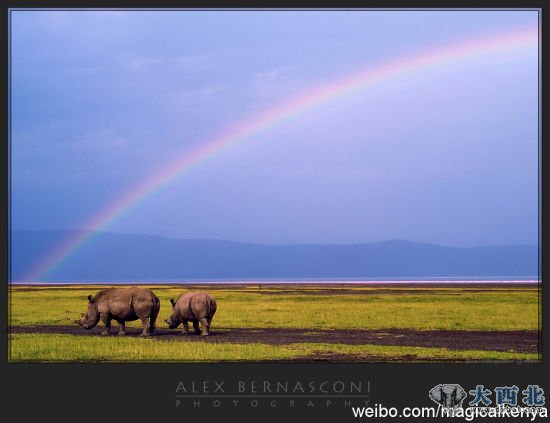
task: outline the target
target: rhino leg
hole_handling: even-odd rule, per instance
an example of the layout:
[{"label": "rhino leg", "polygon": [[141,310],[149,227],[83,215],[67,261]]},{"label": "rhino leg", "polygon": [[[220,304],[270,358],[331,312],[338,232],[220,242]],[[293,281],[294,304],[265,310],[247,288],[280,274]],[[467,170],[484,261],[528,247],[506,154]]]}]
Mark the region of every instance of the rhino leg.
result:
[{"label": "rhino leg", "polygon": [[200,334],[201,332],[199,328],[199,322],[197,321],[193,321],[193,326],[195,334]]},{"label": "rhino leg", "polygon": [[206,336],[207,336],[210,334],[209,329],[210,325],[206,318],[201,318],[200,321],[202,327],[202,331],[201,335]]},{"label": "rhino leg", "polygon": [[149,319],[147,318],[142,318],[139,320],[141,320],[143,327],[143,331],[140,336],[149,336],[151,335]]},{"label": "rhino leg", "polygon": [[125,335],[125,322],[123,321],[118,321],[119,328],[118,335],[122,335],[121,336]]},{"label": "rhino leg", "polygon": [[106,313],[101,313],[100,316],[101,321],[104,323],[105,328],[103,332],[101,332],[101,335],[108,335],[110,334],[111,324],[111,317]]},{"label": "rhino leg", "polygon": [[184,321],[182,322],[183,324],[183,329],[182,334],[188,334],[189,329],[189,325],[188,321]]}]

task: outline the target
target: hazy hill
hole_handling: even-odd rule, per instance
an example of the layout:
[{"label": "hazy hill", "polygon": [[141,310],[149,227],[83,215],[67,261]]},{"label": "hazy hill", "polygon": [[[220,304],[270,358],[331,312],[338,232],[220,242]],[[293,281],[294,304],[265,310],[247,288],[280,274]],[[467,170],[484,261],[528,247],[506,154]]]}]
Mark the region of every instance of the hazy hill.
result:
[{"label": "hazy hill", "polygon": [[[346,245],[269,245],[213,240],[181,240],[153,236],[121,234],[102,232],[61,266],[42,280],[49,281],[136,281],[174,279],[323,278],[474,276],[512,276],[537,275],[538,251],[536,246],[515,245],[468,248],[449,247],[398,240],[377,243]],[[77,231],[15,231],[11,233],[11,242],[12,281],[23,281],[28,269],[59,243],[76,235]]]}]

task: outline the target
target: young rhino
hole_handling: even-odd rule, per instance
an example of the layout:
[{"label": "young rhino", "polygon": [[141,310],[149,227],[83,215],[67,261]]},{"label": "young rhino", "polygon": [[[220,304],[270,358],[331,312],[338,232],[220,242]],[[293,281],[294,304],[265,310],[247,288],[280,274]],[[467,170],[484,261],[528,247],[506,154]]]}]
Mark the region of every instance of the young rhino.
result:
[{"label": "young rhino", "polygon": [[[194,292],[182,294],[176,300],[170,299],[173,312],[169,319],[165,320],[170,329],[176,329],[182,322],[184,329],[182,334],[187,334],[189,329],[188,322],[192,321],[195,334],[201,334],[204,336],[210,335],[210,328],[212,319],[216,311],[217,307],[216,301],[208,294],[204,292]],[[199,322],[201,323],[202,333],[199,329]]]},{"label": "young rhino", "polygon": [[143,325],[143,331],[141,336],[149,336],[154,334],[156,319],[158,315],[160,307],[160,302],[157,296],[149,289],[134,287],[129,288],[110,288],[99,291],[94,297],[88,295],[88,308],[86,314],[82,315],[82,319],[74,321],[86,329],[90,329],[96,326],[100,319],[105,324],[105,329],[101,335],[109,335],[111,327],[111,320],[117,320],[119,327],[119,335],[125,335],[125,322],[140,319]]}]

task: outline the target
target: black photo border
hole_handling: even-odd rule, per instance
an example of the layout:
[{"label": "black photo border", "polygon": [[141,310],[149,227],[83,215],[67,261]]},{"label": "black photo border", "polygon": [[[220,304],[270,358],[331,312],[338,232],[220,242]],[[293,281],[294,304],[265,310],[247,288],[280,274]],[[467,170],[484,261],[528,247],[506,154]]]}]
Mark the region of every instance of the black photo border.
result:
[{"label": "black photo border", "polygon": [[[184,8],[219,9],[230,8],[317,9],[321,8],[432,9],[539,9],[541,30],[548,21],[542,1],[450,0],[430,1],[410,0],[342,1],[244,1],[240,0],[214,1],[127,0],[102,1],[34,0],[8,0],[2,3],[3,12],[0,48],[4,59],[2,92],[4,101],[2,128],[5,140],[2,152],[2,194],[4,201],[2,211],[2,283],[1,343],[3,354],[0,373],[5,395],[2,400],[5,416],[17,416],[16,421],[49,420],[55,421],[96,420],[109,416],[108,420],[123,419],[127,421],[188,421],[195,419],[230,421],[288,420],[335,421],[354,420],[350,409],[318,407],[216,407],[206,405],[193,408],[175,407],[176,392],[179,382],[195,380],[201,381],[274,380],[284,378],[291,381],[358,380],[368,381],[370,405],[381,404],[387,407],[432,406],[427,393],[434,386],[443,383],[456,383],[470,390],[480,383],[488,387],[517,385],[521,389],[533,383],[546,389],[546,399],[550,402],[549,366],[542,353],[548,337],[545,331],[540,332],[541,361],[524,363],[509,362],[451,363],[282,363],[264,362],[242,363],[166,363],[8,363],[9,261],[10,194],[9,107],[10,101],[9,78],[9,10],[23,8],[91,8],[121,9],[136,8]],[[543,59],[548,37],[543,30],[541,38],[539,105],[539,276],[541,281],[547,265],[543,256],[544,234],[542,220],[544,207],[543,186],[543,123],[549,116],[543,105],[544,94],[548,92],[548,82],[544,84]],[[548,312],[542,306],[547,293],[540,284],[539,293],[539,330],[547,319]],[[389,421],[401,421],[401,419],[379,419]]]}]

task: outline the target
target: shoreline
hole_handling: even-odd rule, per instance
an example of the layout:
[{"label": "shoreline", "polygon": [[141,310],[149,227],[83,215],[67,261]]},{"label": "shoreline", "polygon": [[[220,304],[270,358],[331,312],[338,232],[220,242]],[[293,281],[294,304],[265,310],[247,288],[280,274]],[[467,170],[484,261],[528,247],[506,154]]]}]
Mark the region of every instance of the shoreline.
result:
[{"label": "shoreline", "polygon": [[534,287],[542,284],[541,280],[518,280],[475,280],[459,281],[439,280],[383,281],[230,281],[226,282],[214,281],[186,281],[176,282],[172,281],[146,282],[141,281],[137,282],[128,281],[120,282],[105,281],[91,282],[24,282],[8,283],[8,287],[13,288],[22,287],[73,287],[104,286],[190,286],[202,286],[214,288],[247,287],[263,287],[268,288],[287,287],[348,287],[401,287],[408,287],[413,288],[417,287],[428,288],[457,287]]}]

